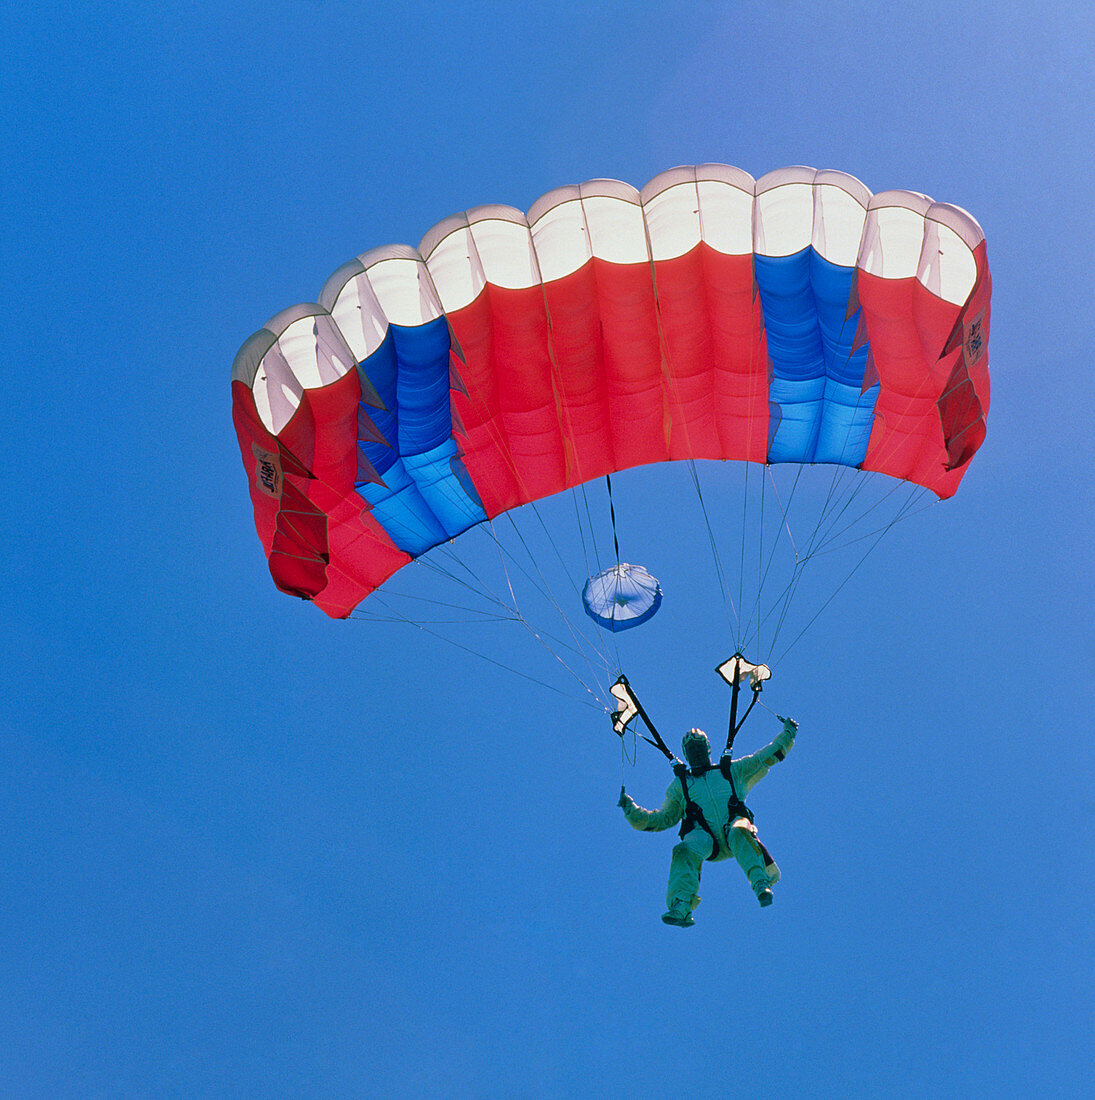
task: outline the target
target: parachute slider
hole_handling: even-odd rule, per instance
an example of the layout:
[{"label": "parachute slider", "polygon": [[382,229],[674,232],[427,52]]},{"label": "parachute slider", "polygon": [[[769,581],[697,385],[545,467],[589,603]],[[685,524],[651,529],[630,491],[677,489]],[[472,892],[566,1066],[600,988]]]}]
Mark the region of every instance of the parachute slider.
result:
[{"label": "parachute slider", "polygon": [[622,675],[610,689],[611,694],[621,705],[620,709],[612,714],[613,728],[616,733],[622,737],[629,723],[639,715],[638,703],[632,694],[625,678]]},{"label": "parachute slider", "polygon": [[763,681],[771,679],[771,672],[767,665],[759,664],[753,664],[745,660],[741,654],[736,654],[717,667],[716,671],[730,686],[739,685],[748,678],[752,690],[757,691],[762,690]]}]

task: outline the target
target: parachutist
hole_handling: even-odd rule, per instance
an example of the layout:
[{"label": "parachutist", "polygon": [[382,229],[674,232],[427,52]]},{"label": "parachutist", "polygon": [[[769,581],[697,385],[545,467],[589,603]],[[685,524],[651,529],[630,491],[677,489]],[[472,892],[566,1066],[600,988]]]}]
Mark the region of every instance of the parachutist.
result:
[{"label": "parachutist", "polygon": [[793,746],[798,726],[792,719],[783,719],[783,729],[769,745],[750,755],[733,759],[727,754],[716,764],[711,763],[709,738],[701,730],[691,729],[683,736],[682,747],[687,763],[674,765],[675,778],[667,790],[664,803],[658,811],[642,808],[622,789],[619,802],[629,823],[639,831],[661,831],[681,822],[680,841],[673,849],[667,893],[667,910],[661,919],[666,923],[688,928],[694,923],[692,912],[701,901],[697,893],[704,860],[718,861],[733,856],[745,872],[762,908],[773,903],[771,887],[780,877],[779,868],[758,837],[751,812],[742,799],[776,762],[782,761]]}]

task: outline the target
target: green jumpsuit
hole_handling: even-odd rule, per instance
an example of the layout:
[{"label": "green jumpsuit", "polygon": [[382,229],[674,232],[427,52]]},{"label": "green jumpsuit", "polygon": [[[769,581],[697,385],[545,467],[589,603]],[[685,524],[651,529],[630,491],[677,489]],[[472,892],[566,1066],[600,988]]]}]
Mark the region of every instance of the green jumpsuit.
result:
[{"label": "green jumpsuit", "polygon": [[[734,792],[742,800],[755,784],[768,773],[771,766],[785,757],[793,745],[796,731],[794,724],[788,721],[781,732],[769,745],[750,755],[733,760],[731,764],[732,787],[716,764],[696,775],[690,772],[687,778],[689,794],[719,841],[718,860],[734,857],[742,868],[757,896],[779,879],[780,870],[759,840],[753,823],[746,816],[736,816],[730,821],[727,806]],[[703,861],[711,856],[714,843],[710,834],[697,823],[673,848],[666,902],[670,910],[682,904],[693,910],[699,902],[698,889]],[[629,795],[623,794],[621,802],[627,821],[639,831],[659,831],[673,827],[684,817],[685,801],[680,778],[675,777],[667,790],[664,803],[659,810],[649,810],[637,805]]]}]

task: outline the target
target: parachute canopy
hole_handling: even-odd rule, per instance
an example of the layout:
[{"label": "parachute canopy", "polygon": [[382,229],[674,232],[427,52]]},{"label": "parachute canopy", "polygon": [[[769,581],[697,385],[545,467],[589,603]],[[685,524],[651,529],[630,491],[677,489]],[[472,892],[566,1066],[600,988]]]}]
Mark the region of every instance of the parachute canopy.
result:
[{"label": "parachute canopy", "polygon": [[410,559],[509,509],[627,467],[690,458],[846,465],[916,482],[943,498],[953,494],[984,436],[989,397],[988,354],[990,279],[983,233],[970,214],[909,190],[873,194],[850,175],[797,166],[758,179],[724,164],[670,169],[638,191],[622,182],[599,180],[546,193],[526,214],[507,206],[481,206],[439,222],[415,249],[399,244],[369,251],[334,272],[315,303],[286,309],[244,343],[233,364],[233,412],[259,531],[276,584],[340,618]]}]

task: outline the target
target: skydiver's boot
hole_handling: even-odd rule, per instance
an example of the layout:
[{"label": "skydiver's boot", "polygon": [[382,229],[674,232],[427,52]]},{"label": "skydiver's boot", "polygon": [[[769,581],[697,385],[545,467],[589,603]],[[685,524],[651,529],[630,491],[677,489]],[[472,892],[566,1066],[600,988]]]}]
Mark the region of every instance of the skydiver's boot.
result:
[{"label": "skydiver's boot", "polygon": [[695,850],[684,840],[674,846],[672,856],[666,894],[667,902],[667,911],[662,917],[663,922],[689,928],[694,923],[691,913],[699,903],[698,890],[704,857],[710,853],[711,838],[697,829],[686,836],[697,843],[697,832],[706,842],[706,849]]},{"label": "skydiver's boot", "polygon": [[766,907],[772,904],[774,899],[772,891],[770,887],[771,883],[770,879],[762,873],[756,874],[752,877],[751,884],[761,907]]},{"label": "skydiver's boot", "polygon": [[661,919],[664,923],[681,927],[691,927],[695,922],[692,916],[691,907],[688,901],[681,899],[676,899]]},{"label": "skydiver's boot", "polygon": [[774,898],[770,886],[780,878],[779,870],[757,838],[754,826],[745,818],[737,818],[726,832],[727,840],[732,852],[748,878],[760,905],[766,907],[772,904]]}]

